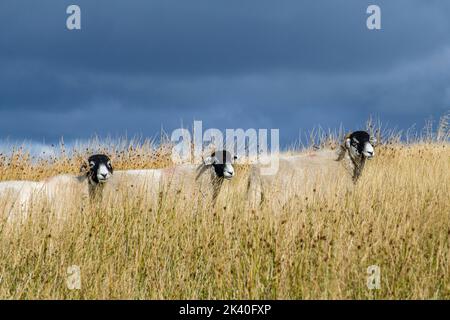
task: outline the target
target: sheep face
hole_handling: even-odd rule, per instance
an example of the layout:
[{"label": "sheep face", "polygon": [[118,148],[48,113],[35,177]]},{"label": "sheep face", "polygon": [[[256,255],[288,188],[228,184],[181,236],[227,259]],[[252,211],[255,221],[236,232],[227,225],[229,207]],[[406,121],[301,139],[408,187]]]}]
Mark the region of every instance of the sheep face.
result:
[{"label": "sheep face", "polygon": [[90,169],[88,173],[89,181],[94,184],[104,183],[111,177],[113,173],[113,169],[110,158],[108,156],[101,154],[91,156],[88,160]]},{"label": "sheep face", "polygon": [[359,158],[363,157],[367,159],[370,159],[374,157],[375,153],[373,145],[375,143],[375,139],[370,136],[367,132],[363,131],[356,131],[349,135],[345,142],[347,150],[348,150],[351,157],[355,159],[355,158]]},{"label": "sheep face", "polygon": [[204,160],[204,164],[207,166],[212,166],[214,170],[216,177],[225,179],[229,180],[233,177],[235,172],[233,165],[233,161],[237,159],[237,156],[232,156],[230,152],[224,150],[222,151],[216,151],[209,157]]}]

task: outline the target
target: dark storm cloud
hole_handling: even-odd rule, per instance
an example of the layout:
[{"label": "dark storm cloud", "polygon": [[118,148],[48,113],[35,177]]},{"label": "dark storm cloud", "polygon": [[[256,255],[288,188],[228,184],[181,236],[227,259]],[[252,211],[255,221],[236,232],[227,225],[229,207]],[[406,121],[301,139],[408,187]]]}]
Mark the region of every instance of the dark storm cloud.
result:
[{"label": "dark storm cloud", "polygon": [[371,1],[350,0],[344,1],[303,1],[289,0],[279,3],[272,0],[246,1],[214,1],[204,0],[174,1],[170,0],[113,2],[109,1],[77,1],[83,11],[83,32],[67,32],[64,27],[66,7],[71,1],[15,1],[7,0],[2,2],[2,30],[7,30],[1,40],[5,47],[1,56],[13,58],[32,58],[69,66],[83,67],[93,70],[170,74],[241,73],[298,68],[316,71],[345,70],[351,69],[356,70],[388,66],[400,60],[435,50],[447,39],[449,25],[445,10],[450,8],[447,4],[439,5],[435,2],[411,1],[378,1],[384,10],[383,31],[369,33],[365,26],[365,10]]},{"label": "dark storm cloud", "polygon": [[[361,126],[370,114],[399,127],[408,126],[431,115],[438,116],[448,110],[450,101],[450,38],[450,3],[443,1],[330,1],[263,0],[253,1],[170,0],[150,1],[47,1],[3,0],[0,4],[0,135],[38,140],[65,137],[71,139],[88,137],[95,133],[108,134],[140,133],[154,136],[163,125],[168,131],[183,123],[187,126],[195,119],[205,120],[205,127],[231,128],[248,127],[280,128],[283,140],[287,142],[296,139],[300,128],[309,129],[313,126],[336,127],[342,124],[349,128]],[[65,27],[66,7],[73,3],[80,5],[82,12],[82,31],[68,31]],[[366,27],[366,9],[369,4],[379,4],[382,10],[382,31],[368,31]]]}]

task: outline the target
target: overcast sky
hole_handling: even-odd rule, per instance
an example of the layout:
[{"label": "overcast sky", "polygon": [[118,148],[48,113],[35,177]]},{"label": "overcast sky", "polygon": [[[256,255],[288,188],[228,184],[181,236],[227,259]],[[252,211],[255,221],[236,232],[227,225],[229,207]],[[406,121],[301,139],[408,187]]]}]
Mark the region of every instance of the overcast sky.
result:
[{"label": "overcast sky", "polygon": [[[187,127],[195,120],[203,120],[203,128],[279,128],[282,141],[288,143],[297,140],[300,129],[304,131],[319,125],[325,128],[334,128],[342,124],[349,130],[362,128],[368,116],[373,115],[393,127],[407,128],[415,123],[420,127],[429,115],[437,118],[450,108],[450,1],[444,0],[372,0],[282,0],[129,0],[125,1],[95,0],[0,0],[0,139],[46,141],[84,139],[96,134],[118,136],[138,134],[153,137],[163,128],[169,132],[182,124]],[[81,7],[82,30],[70,31],[66,29],[66,7],[74,3]],[[369,31],[366,26],[368,4],[378,4],[382,11],[382,31]]]}]

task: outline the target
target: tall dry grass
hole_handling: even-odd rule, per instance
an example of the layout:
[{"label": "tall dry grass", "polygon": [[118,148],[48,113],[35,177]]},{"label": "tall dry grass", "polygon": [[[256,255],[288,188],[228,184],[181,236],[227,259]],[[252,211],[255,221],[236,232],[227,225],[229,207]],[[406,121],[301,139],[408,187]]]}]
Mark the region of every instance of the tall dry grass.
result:
[{"label": "tall dry grass", "polygon": [[[81,207],[67,207],[65,220],[57,220],[46,202],[36,202],[30,209],[34,217],[17,226],[11,226],[2,221],[0,227],[0,298],[12,299],[258,299],[450,299],[450,148],[448,138],[416,141],[408,144],[392,141],[378,146],[376,158],[368,163],[363,176],[356,186],[350,188],[341,179],[330,187],[328,181],[318,181],[316,188],[292,199],[279,212],[264,203],[259,209],[250,209],[245,196],[247,168],[237,165],[236,178],[225,186],[215,209],[197,192],[188,196],[181,190],[161,194],[161,202],[154,207],[139,190],[120,190],[115,194],[107,194],[99,204],[84,203]],[[81,273],[81,290],[69,290],[66,284],[67,268],[72,265],[79,265]],[[381,289],[369,290],[367,286],[367,267],[378,265],[381,271]],[[15,167],[3,168],[2,177],[34,177],[31,169],[25,166],[23,170]],[[75,159],[69,159],[71,171],[78,169]],[[43,176],[54,170],[43,166]],[[279,194],[274,192],[268,196],[274,200]]]},{"label": "tall dry grass", "polygon": [[138,138],[129,140],[125,139],[114,140],[110,139],[101,142],[97,137],[85,143],[80,143],[70,147],[66,146],[63,140],[58,144],[52,144],[50,147],[50,153],[32,154],[25,146],[13,146],[9,153],[0,153],[0,181],[17,180],[30,180],[37,181],[60,174],[66,173],[79,174],[81,164],[91,155],[97,153],[103,153],[108,154],[114,163],[114,169],[119,170],[140,168],[145,169],[166,167],[171,165],[172,161],[171,157],[172,147],[165,135],[161,137],[161,142],[156,144],[154,140],[145,139],[143,140]]}]

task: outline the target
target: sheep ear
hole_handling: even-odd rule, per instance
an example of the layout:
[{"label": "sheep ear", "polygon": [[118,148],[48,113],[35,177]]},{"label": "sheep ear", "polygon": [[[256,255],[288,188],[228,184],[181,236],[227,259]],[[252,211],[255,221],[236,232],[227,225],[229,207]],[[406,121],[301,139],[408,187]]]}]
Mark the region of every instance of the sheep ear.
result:
[{"label": "sheep ear", "polygon": [[348,150],[350,147],[350,138],[347,138],[345,141],[345,145]]},{"label": "sheep ear", "polygon": [[208,157],[204,159],[203,160],[204,165],[211,165],[215,164],[217,159],[214,157],[208,156],[210,157]]},{"label": "sheep ear", "polygon": [[79,172],[82,173],[87,172],[88,170],[88,164],[85,162],[84,161],[80,167]]}]

